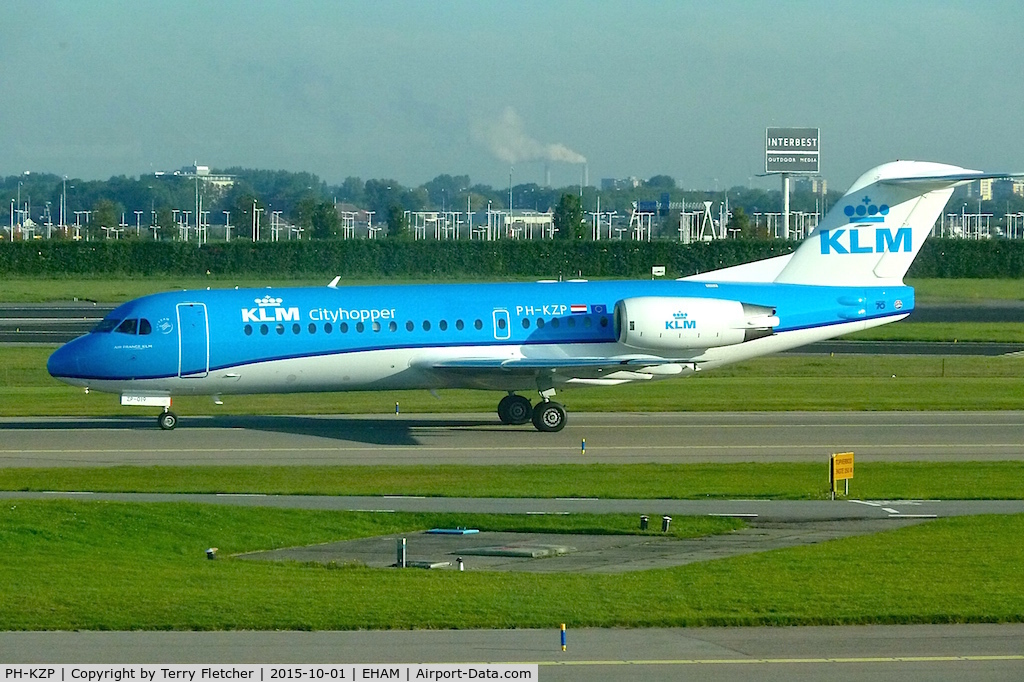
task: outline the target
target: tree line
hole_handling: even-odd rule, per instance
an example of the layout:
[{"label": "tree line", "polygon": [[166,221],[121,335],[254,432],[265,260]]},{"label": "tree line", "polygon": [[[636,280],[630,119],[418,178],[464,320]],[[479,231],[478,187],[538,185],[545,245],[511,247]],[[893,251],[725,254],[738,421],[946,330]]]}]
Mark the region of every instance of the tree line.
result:
[{"label": "tree line", "polygon": [[[98,237],[100,226],[115,227],[123,220],[131,227],[157,224],[164,239],[174,234],[176,209],[193,211],[190,221],[194,225],[197,199],[200,195],[210,223],[223,224],[226,219],[243,229],[237,235],[248,235],[254,212],[260,213],[264,222],[272,212],[280,212],[284,220],[305,229],[313,238],[330,238],[338,233],[337,207],[375,212],[376,218],[392,227],[391,235],[401,235],[405,211],[480,211],[488,208],[508,210],[509,190],[472,182],[468,175],[440,175],[417,187],[407,187],[393,179],[365,179],[353,176],[336,185],[327,184],[315,174],[230,167],[211,170],[211,174],[234,176],[231,187],[219,187],[190,176],[174,174],[111,177],[106,181],[66,178],[48,173],[29,173],[0,178],[0,225],[10,225],[12,202],[23,208],[28,206],[32,220],[41,225],[48,205],[51,223],[58,224],[62,194],[66,199],[65,224],[75,223],[75,212],[90,212],[88,224]],[[722,192],[681,190],[670,176],[656,175],[635,187],[607,190],[577,186],[553,188],[525,182],[511,187],[512,208],[561,212],[560,223],[570,209],[573,227],[558,230],[561,236],[575,236],[579,231],[575,217],[583,218],[600,203],[601,211],[616,211],[619,216],[628,216],[634,202],[670,200],[696,206],[705,201],[729,201],[730,206],[744,208],[747,213],[781,211],[781,192],[737,187]],[[791,197],[792,210],[814,211],[820,198],[809,192],[795,192]]]}]

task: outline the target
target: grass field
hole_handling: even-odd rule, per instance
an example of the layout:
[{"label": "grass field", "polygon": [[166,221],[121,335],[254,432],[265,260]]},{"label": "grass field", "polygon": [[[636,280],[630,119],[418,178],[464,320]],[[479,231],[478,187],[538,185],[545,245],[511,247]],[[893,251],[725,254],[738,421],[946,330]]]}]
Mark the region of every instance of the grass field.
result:
[{"label": "grass field", "polygon": [[[285,277],[276,278],[207,276],[203,277],[173,276],[160,276],[133,278],[87,277],[80,276],[63,278],[5,278],[0,288],[0,302],[38,302],[80,300],[89,300],[112,303],[121,302],[147,294],[180,289],[283,286],[309,286],[326,285],[336,273],[325,273],[322,277],[293,279]],[[916,297],[919,302],[964,301],[987,299],[1007,299],[1024,300],[1024,279],[1006,280],[998,279],[908,279],[907,284],[916,288]],[[381,284],[380,280],[349,279],[341,284]],[[421,282],[428,280],[407,280]]]},{"label": "grass field", "polygon": [[[1024,617],[1024,591],[1020,590],[1019,568],[1024,562],[1024,516],[943,519],[879,534],[673,568],[615,575],[547,574],[425,571],[314,566],[290,562],[206,561],[203,552],[209,546],[219,546],[221,555],[417,529],[435,525],[466,525],[462,516],[345,513],[167,504],[127,504],[60,501],[13,501],[0,508],[0,569],[5,585],[0,592],[0,630],[256,629],[551,628],[564,621],[571,627],[643,627],[771,624],[775,625],[1021,621]],[[586,520],[585,526],[615,522]]]},{"label": "grass field", "polygon": [[[1024,409],[1020,379],[1024,374],[1024,357],[926,356],[810,356],[778,355],[744,362],[688,378],[606,388],[576,388],[558,393],[570,411],[642,411],[859,410],[987,410]],[[393,413],[397,401],[403,413],[436,412],[448,413],[493,412],[499,395],[496,391],[441,390],[437,399],[425,391],[238,396],[224,396],[224,405],[216,406],[209,397],[175,398],[175,411],[184,416],[219,414],[312,414]],[[60,415],[83,416],[152,414],[152,411],[121,407],[117,395],[84,392],[51,379],[44,369],[51,347],[0,347],[0,416]]]},{"label": "grass field", "polygon": [[847,335],[840,338],[849,340],[944,342],[984,342],[1007,343],[1024,343],[1024,325],[1019,322],[987,323],[970,322],[950,323],[919,323],[903,321],[885,325],[864,331]]},{"label": "grass field", "polygon": [[[307,466],[248,467],[193,466],[189,467],[120,467],[0,469],[0,490],[189,493],[253,493],[295,495],[404,495],[446,497],[531,497],[548,498],[593,497],[605,499],[825,499],[827,494],[827,461],[824,454],[820,463],[657,464],[504,465],[358,466],[317,467]],[[1020,483],[1024,478],[1024,462],[858,462],[850,495],[868,499],[1021,499],[1024,495]]]}]

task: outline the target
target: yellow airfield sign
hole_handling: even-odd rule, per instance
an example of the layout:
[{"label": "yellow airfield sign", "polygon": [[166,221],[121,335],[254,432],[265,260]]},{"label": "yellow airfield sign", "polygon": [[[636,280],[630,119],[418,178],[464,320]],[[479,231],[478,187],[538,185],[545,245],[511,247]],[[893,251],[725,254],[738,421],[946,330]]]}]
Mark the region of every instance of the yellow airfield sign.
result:
[{"label": "yellow airfield sign", "polygon": [[830,490],[832,499],[835,499],[838,481],[844,481],[844,494],[849,496],[849,480],[853,478],[854,470],[854,452],[847,452],[845,453],[832,454],[830,458],[829,475]]},{"label": "yellow airfield sign", "polygon": [[834,454],[831,456],[832,472],[832,477],[833,481],[840,480],[852,479],[854,474],[854,452],[845,453]]}]

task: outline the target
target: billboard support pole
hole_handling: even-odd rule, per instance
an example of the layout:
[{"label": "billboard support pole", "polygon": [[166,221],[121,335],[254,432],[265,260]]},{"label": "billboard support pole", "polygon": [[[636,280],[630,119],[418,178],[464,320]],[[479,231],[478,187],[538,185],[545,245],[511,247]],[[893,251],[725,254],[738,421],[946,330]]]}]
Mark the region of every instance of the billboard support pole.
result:
[{"label": "billboard support pole", "polygon": [[782,173],[783,214],[783,226],[782,237],[785,241],[790,239],[790,173]]}]

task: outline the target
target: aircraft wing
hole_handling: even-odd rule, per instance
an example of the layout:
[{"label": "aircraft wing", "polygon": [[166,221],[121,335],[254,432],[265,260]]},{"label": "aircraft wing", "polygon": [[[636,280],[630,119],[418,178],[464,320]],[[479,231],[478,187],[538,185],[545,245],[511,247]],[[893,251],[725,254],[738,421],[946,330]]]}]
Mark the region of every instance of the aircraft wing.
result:
[{"label": "aircraft wing", "polygon": [[486,381],[512,376],[558,376],[565,380],[585,380],[618,377],[625,380],[649,379],[656,375],[674,375],[696,371],[698,365],[693,361],[651,357],[623,357],[510,358],[450,358],[416,363],[420,368],[449,374],[453,373]]},{"label": "aircraft wing", "polygon": [[507,371],[562,370],[603,368],[632,369],[678,363],[676,360],[656,358],[618,358],[596,357],[567,357],[565,358],[518,358],[514,359],[486,358],[471,358],[446,360],[430,363],[429,367],[433,369],[498,369]]}]

